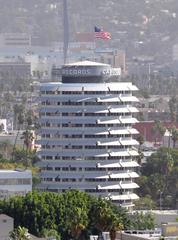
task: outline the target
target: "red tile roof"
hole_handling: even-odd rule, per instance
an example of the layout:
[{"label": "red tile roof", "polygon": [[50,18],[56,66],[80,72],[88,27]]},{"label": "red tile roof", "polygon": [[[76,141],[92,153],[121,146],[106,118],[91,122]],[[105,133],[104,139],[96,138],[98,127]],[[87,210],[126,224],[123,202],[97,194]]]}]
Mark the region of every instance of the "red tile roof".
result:
[{"label": "red tile roof", "polygon": [[[143,121],[145,122],[140,122],[135,124],[134,126],[144,138],[145,141],[151,142],[155,142],[155,138],[156,138],[156,142],[160,142],[162,141],[162,137],[161,134],[157,133],[158,134],[154,134],[153,130],[152,130],[155,123],[154,121]],[[160,122],[167,128],[168,128],[174,125],[170,122]],[[178,122],[176,125],[177,129],[178,127]]]}]

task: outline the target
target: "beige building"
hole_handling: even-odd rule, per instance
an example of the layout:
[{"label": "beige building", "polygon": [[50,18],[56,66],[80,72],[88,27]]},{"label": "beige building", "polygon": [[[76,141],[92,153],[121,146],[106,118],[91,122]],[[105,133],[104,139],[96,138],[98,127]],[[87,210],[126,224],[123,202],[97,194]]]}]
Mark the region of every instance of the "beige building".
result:
[{"label": "beige building", "polygon": [[25,33],[3,33],[1,34],[0,35],[0,46],[13,46],[18,47],[27,46],[31,46],[31,36]]},{"label": "beige building", "polygon": [[98,52],[96,53],[98,56],[96,60],[96,61],[104,63],[109,64],[113,67],[115,68],[120,67],[121,69],[122,74],[125,74],[126,72],[126,66],[125,57],[125,53],[124,51],[118,50],[109,49],[107,52],[107,50],[102,52]]},{"label": "beige building", "polygon": [[10,217],[4,214],[0,214],[0,240],[8,240],[9,234],[13,229],[14,227],[14,222],[13,218]]}]

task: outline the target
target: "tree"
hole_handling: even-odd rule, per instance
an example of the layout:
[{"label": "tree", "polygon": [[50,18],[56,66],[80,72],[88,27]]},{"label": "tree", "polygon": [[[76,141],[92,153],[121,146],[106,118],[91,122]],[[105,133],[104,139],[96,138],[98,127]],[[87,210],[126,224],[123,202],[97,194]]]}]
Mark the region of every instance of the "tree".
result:
[{"label": "tree", "polygon": [[[15,122],[18,126],[18,128],[16,136],[14,143],[12,154],[12,162],[14,159],[14,152],[16,147],[17,141],[20,131],[21,127],[23,124],[25,119],[24,114],[24,112],[25,110],[23,105],[16,105],[18,104],[14,105],[14,112],[15,118]],[[18,120],[18,125],[17,123]]]},{"label": "tree", "polygon": [[37,116],[36,116],[34,111],[30,109],[26,112],[26,120],[28,127],[32,127],[33,126],[34,128],[37,120]]},{"label": "tree", "polygon": [[151,174],[158,173],[162,174],[164,176],[170,174],[171,171],[174,163],[174,161],[172,157],[172,153],[169,148],[160,148],[157,152],[153,154],[148,158],[147,162],[140,171],[146,176],[150,176]]},{"label": "tree", "polygon": [[140,95],[146,99],[149,99],[150,97],[148,91],[148,89],[142,89],[144,90],[140,90]]},{"label": "tree", "polygon": [[172,141],[173,141],[173,148],[175,148],[177,140],[178,140],[178,130],[175,126],[170,129]]},{"label": "tree", "polygon": [[11,232],[10,233],[10,240],[28,240],[33,239],[29,236],[31,235],[28,233],[28,229],[24,228],[25,227],[18,226],[16,229]]},{"label": "tree", "polygon": [[[160,148],[157,152],[153,154],[148,158],[146,163],[142,166],[141,171],[141,175],[139,179],[137,181],[140,187],[140,189],[138,189],[138,192],[141,197],[145,197],[149,195],[153,201],[154,200],[157,204],[158,207],[159,205],[159,199],[160,197],[159,192],[163,192],[162,196],[163,206],[174,208],[176,205],[176,201],[174,201],[178,192],[178,181],[177,177],[178,171],[178,150],[176,149],[164,148]],[[171,196],[171,198],[169,197],[167,196]]]},{"label": "tree", "polygon": [[153,215],[149,213],[145,213],[145,215],[142,211],[141,213],[138,212],[134,212],[131,216],[130,214],[131,222],[131,229],[136,230],[144,230],[148,229],[150,230],[155,228],[154,219]]},{"label": "tree", "polygon": [[115,239],[116,233],[116,231],[120,231],[120,230],[124,229],[124,224],[122,218],[114,210],[111,206],[111,203],[101,198],[97,199],[93,199],[90,211],[90,224],[100,232],[107,231],[109,231],[112,240]]},{"label": "tree", "polygon": [[176,96],[173,96],[169,101],[169,106],[170,112],[171,122],[174,123],[176,122],[177,110],[177,100]]},{"label": "tree", "polygon": [[34,132],[30,130],[26,129],[28,130],[25,130],[22,134],[21,140],[22,138],[24,140],[24,144],[26,147],[27,152],[31,151],[32,149],[32,145],[34,138]]},{"label": "tree", "polygon": [[15,104],[13,108],[14,114],[14,121],[15,129],[20,129],[23,123],[24,123],[25,117],[25,106],[22,104]]},{"label": "tree", "polygon": [[111,216],[111,223],[109,227],[110,236],[111,240],[115,240],[116,238],[116,232],[119,231],[123,230],[123,228],[124,228],[122,223],[121,222],[121,221],[118,217],[118,216],[114,214],[112,215]]},{"label": "tree", "polygon": [[64,193],[64,204],[65,208],[64,217],[65,227],[74,239],[75,238],[79,238],[79,235],[80,237],[82,231],[87,228],[88,222],[88,211],[89,211],[88,207],[89,201],[88,197],[85,193],[74,190],[70,191],[68,191]]},{"label": "tree", "polygon": [[154,201],[152,200],[150,195],[146,195],[148,196],[142,197],[140,199],[135,201],[135,209],[138,210],[151,210],[156,208],[156,205]]},{"label": "tree", "polygon": [[56,230],[52,229],[44,229],[42,233],[43,236],[46,237],[51,238],[55,238],[56,240],[60,240],[61,239],[59,234]]},{"label": "tree", "polygon": [[6,199],[0,201],[0,206],[1,212],[14,218],[15,227],[22,226],[28,228],[30,233],[39,236],[43,236],[47,229],[51,229],[56,230],[52,232],[60,233],[62,239],[82,239],[82,237],[87,236],[94,231],[98,233],[104,230],[110,231],[113,240],[116,231],[124,228],[124,229],[128,228],[130,224],[127,213],[122,209],[114,205],[109,201],[100,198],[92,197],[85,193],[74,190],[70,190],[63,193],[41,192],[36,191],[29,193],[24,197],[18,196]]},{"label": "tree", "polygon": [[13,96],[12,92],[8,92],[4,94],[4,98],[5,102],[14,102],[15,101],[14,94]]},{"label": "tree", "polygon": [[144,137],[142,135],[138,135],[137,140],[138,141],[140,146],[144,143]]},{"label": "tree", "polygon": [[142,144],[143,146],[144,141],[144,137],[141,135],[140,134],[137,138],[138,143],[139,141],[139,145],[138,152],[139,154],[137,158],[138,163],[141,164],[142,160],[144,156],[142,151],[141,148]]},{"label": "tree", "polygon": [[156,120],[154,123],[153,128],[152,126],[152,131],[155,137],[155,145],[157,143],[157,139],[158,135],[159,135],[163,136],[166,130],[166,129],[160,121]]}]

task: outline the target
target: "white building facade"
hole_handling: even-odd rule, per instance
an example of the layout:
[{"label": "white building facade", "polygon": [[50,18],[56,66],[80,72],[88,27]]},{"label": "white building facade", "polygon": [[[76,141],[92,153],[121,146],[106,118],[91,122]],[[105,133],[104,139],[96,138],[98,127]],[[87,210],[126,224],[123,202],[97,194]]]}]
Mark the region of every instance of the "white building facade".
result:
[{"label": "white building facade", "polygon": [[40,166],[41,168],[41,181],[39,189],[59,192],[71,189],[78,189],[97,196],[102,196],[111,200],[117,204],[128,208],[133,206],[133,201],[139,197],[133,192],[138,186],[133,180],[138,177],[136,170],[138,166],[136,159],[138,155],[137,147],[138,143],[132,136],[139,133],[131,126],[138,121],[133,115],[138,111],[132,104],[139,100],[131,94],[138,89],[131,83],[122,83],[118,81],[120,69],[113,69],[110,65],[90,62],[85,61],[66,65],[62,69],[62,83],[45,83],[41,85],[41,99],[40,114],[41,127],[40,131],[41,137],[40,143],[41,147],[39,154],[41,158]]}]

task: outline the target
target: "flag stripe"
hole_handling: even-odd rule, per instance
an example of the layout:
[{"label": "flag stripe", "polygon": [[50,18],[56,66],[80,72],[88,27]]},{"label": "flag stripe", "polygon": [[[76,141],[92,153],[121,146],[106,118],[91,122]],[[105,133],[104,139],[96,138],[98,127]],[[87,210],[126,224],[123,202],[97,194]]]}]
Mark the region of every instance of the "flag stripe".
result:
[{"label": "flag stripe", "polygon": [[108,32],[95,32],[95,36],[96,38],[105,39],[111,39],[111,34]]}]

